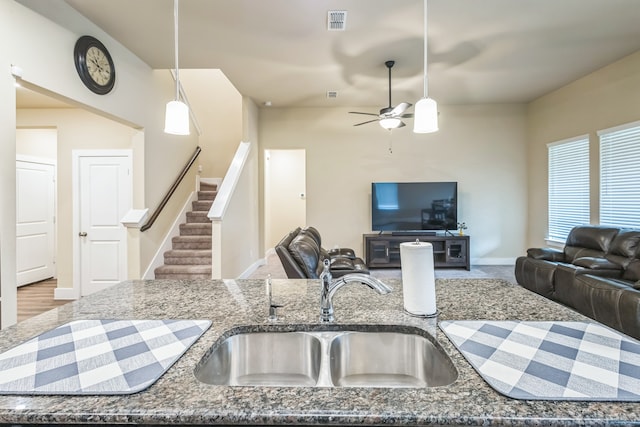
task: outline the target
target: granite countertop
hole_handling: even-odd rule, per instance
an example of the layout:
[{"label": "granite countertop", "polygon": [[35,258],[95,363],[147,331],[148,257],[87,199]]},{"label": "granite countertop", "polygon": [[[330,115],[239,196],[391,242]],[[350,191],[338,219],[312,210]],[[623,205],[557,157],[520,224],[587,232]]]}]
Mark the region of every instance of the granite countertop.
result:
[{"label": "granite countertop", "polygon": [[[128,281],[0,331],[0,353],[41,333],[73,320],[86,319],[211,319],[213,325],[157,382],[144,391],[130,395],[102,396],[0,396],[0,424],[80,424],[85,423],[122,424],[341,424],[530,425],[569,425],[640,424],[640,403],[629,403],[513,400],[497,393],[482,379],[437,327],[436,321],[412,317],[403,311],[401,281],[386,280],[395,290],[389,295],[379,295],[363,285],[349,284],[333,297],[337,323],[365,325],[405,325],[419,327],[435,335],[458,369],[459,378],[450,386],[415,389],[267,387],[228,387],[203,384],[194,377],[193,370],[200,358],[225,331],[242,325],[267,325],[267,305],[264,282],[259,280],[183,281],[157,280],[153,281]],[[506,281],[438,279],[436,283],[437,303],[440,314],[438,320],[488,319],[493,320],[588,320],[584,316]],[[283,328],[290,324],[316,324],[318,320],[320,281],[292,280],[273,280],[274,300],[282,304]]]}]

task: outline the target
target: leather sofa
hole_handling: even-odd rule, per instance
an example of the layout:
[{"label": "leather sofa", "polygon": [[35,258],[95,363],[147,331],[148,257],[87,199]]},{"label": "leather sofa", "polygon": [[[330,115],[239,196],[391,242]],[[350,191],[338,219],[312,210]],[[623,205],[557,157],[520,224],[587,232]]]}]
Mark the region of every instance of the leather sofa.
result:
[{"label": "leather sofa", "polygon": [[338,248],[327,251],[321,245],[321,236],[317,229],[313,227],[302,228],[298,227],[284,236],[276,246],[275,250],[283,266],[288,278],[297,278],[318,279],[323,269],[324,259],[330,259],[330,269],[333,277],[340,277],[349,273],[360,273],[369,274],[369,270],[363,260],[355,255],[355,250],[348,248]]},{"label": "leather sofa", "polygon": [[518,284],[545,297],[563,304],[595,320],[640,340],[640,231],[598,226],[579,226],[572,229],[562,250],[550,248],[529,248],[526,255],[516,259],[515,274]]}]

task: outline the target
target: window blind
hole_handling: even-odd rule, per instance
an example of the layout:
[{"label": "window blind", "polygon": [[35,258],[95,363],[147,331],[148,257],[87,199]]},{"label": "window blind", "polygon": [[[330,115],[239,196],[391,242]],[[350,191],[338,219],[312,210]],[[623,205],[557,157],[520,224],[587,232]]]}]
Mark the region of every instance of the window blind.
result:
[{"label": "window blind", "polygon": [[626,228],[640,228],[640,121],[614,128],[599,131],[600,147],[600,224]]},{"label": "window blind", "polygon": [[579,137],[548,144],[548,239],[564,242],[572,228],[578,225],[589,224],[590,220],[589,191],[589,143],[588,134]]}]

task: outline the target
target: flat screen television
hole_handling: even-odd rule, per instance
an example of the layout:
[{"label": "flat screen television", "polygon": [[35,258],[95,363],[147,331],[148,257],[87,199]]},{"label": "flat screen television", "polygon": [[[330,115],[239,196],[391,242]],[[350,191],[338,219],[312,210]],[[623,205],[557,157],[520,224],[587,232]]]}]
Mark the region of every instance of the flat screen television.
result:
[{"label": "flat screen television", "polygon": [[378,182],[372,184],[372,231],[402,231],[406,232],[419,231],[457,230],[457,182]]}]

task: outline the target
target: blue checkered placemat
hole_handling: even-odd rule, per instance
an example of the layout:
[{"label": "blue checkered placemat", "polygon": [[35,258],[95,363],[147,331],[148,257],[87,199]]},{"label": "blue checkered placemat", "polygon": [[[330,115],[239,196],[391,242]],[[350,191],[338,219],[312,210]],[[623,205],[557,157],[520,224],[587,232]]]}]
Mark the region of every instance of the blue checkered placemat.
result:
[{"label": "blue checkered placemat", "polygon": [[207,320],[78,320],[58,327],[0,354],[0,394],[56,395],[109,394],[131,394],[149,387],[209,328],[211,322]]},{"label": "blue checkered placemat", "polygon": [[442,321],[439,326],[467,360],[489,385],[502,394],[515,399],[544,400],[631,401],[640,401],[640,342],[597,323],[581,322],[484,321]]}]

